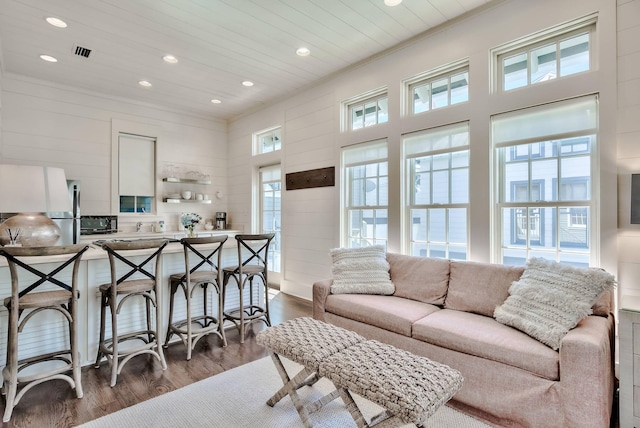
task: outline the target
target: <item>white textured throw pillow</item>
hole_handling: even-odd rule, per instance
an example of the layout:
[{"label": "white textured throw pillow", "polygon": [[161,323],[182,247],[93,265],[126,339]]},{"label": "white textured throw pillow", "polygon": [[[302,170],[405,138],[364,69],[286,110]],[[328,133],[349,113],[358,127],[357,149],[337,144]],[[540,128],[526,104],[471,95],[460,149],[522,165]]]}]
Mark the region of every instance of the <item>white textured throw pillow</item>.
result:
[{"label": "white textured throw pillow", "polygon": [[330,250],[333,263],[332,269],[333,277],[333,283],[331,287],[331,294],[379,294],[390,295],[394,293],[395,288],[390,278],[389,271],[390,267],[386,257],[386,249],[381,245],[358,248],[338,248]]},{"label": "white textured throw pillow", "polygon": [[494,317],[498,322],[517,328],[555,350],[559,349],[561,341],[568,331],[573,328],[585,317],[592,313],[592,306],[604,292],[612,288],[615,284],[614,277],[603,270],[572,267],[541,258],[533,258],[528,261],[524,272],[519,280],[513,282],[509,289],[510,295],[502,305],[495,308]]}]

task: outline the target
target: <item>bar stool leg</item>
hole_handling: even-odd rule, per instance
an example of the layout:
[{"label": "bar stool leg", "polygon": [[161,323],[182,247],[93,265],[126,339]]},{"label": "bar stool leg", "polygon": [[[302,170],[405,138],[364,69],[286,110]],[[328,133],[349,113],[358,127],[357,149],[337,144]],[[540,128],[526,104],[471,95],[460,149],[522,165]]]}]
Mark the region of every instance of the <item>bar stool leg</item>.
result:
[{"label": "bar stool leg", "polygon": [[116,385],[119,365],[118,346],[117,313],[117,304],[115,296],[111,296],[110,301],[110,305],[112,325],[112,344],[111,367],[111,375],[110,386],[112,387]]},{"label": "bar stool leg", "polygon": [[106,315],[107,297],[104,291],[101,295],[101,306],[100,329],[98,346],[98,350],[95,365],[94,363],[94,368],[98,369],[100,366],[100,362],[102,358],[105,354],[103,353],[102,348],[104,341],[105,337],[106,321]]},{"label": "bar stool leg", "polygon": [[155,333],[156,351],[159,357],[163,371],[167,369],[167,364],[164,356],[163,349],[160,342],[160,332],[162,320],[160,306],[160,301],[158,295],[158,289],[159,285],[157,282],[154,289],[155,302],[156,324]]},{"label": "bar stool leg", "polygon": [[70,302],[70,312],[72,318],[70,324],[70,347],[73,377],[75,385],[76,394],[77,398],[83,398],[83,391],[81,379],[81,374],[80,357],[78,347],[78,327],[77,323],[78,317],[78,310],[77,306]]},{"label": "bar stool leg", "polygon": [[16,341],[18,333],[17,311],[10,309],[8,320],[8,324],[7,355],[7,366],[2,370],[3,380],[3,385],[2,394],[5,395],[5,411],[3,417],[3,422],[9,422],[14,407],[14,403],[17,391],[17,363],[17,345]]},{"label": "bar stool leg", "polygon": [[167,348],[170,340],[173,334],[172,328],[171,328],[173,321],[174,299],[175,294],[177,290],[177,285],[171,283],[170,287],[169,304],[169,312],[167,332],[165,338],[164,344],[164,348]]},{"label": "bar stool leg", "polygon": [[227,347],[227,341],[224,328],[224,317],[223,313],[224,299],[224,293],[220,291],[225,289],[222,287],[218,287],[218,312],[219,332],[222,338],[223,343],[223,347]]}]

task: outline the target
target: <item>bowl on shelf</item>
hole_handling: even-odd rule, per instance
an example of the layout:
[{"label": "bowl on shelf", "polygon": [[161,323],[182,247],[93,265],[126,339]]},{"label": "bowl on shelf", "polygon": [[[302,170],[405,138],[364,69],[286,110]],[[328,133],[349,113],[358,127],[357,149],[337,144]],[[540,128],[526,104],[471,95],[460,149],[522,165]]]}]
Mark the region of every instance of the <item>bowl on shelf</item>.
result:
[{"label": "bowl on shelf", "polygon": [[185,200],[191,199],[192,193],[191,191],[183,191],[181,194],[183,199],[187,199]]},{"label": "bowl on shelf", "polygon": [[212,230],[213,230],[213,225],[210,223],[208,223],[204,225],[205,230],[209,231]]}]

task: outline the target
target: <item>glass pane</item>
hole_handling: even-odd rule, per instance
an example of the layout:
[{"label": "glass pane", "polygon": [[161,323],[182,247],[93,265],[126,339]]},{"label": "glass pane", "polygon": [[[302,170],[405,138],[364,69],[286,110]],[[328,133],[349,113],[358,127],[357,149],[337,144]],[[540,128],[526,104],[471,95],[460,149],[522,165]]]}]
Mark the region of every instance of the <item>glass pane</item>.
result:
[{"label": "glass pane", "polygon": [[432,83],[432,108],[434,109],[442,107],[447,106],[449,102],[449,94],[448,79],[444,78],[446,79],[441,79]]},{"label": "glass pane", "polygon": [[352,109],[352,116],[351,120],[352,126],[351,128],[354,130],[363,128],[364,124],[364,114],[363,109],[365,108],[361,105],[359,106],[353,106]]},{"label": "glass pane", "polygon": [[589,243],[589,211],[588,207],[561,207],[559,210],[559,239],[560,249],[575,249],[588,250],[590,246]]},{"label": "glass pane", "polygon": [[375,217],[374,228],[374,235],[378,244],[380,240],[386,240],[388,237],[388,215],[386,209],[379,209],[374,212]]},{"label": "glass pane", "polygon": [[282,130],[279,129],[275,130],[273,135],[274,139],[274,150],[281,150],[281,131]]},{"label": "glass pane", "polygon": [[364,126],[366,127],[374,125],[377,123],[377,102],[373,101],[375,102],[370,102],[365,104],[364,109]]},{"label": "glass pane", "polygon": [[562,200],[590,200],[589,180],[590,162],[590,156],[578,156],[576,157],[562,158],[561,165],[562,176],[560,185],[561,189],[561,196]]},{"label": "glass pane", "polygon": [[381,176],[378,181],[379,185],[378,192],[378,200],[377,205],[381,205],[385,206],[388,205],[388,192],[389,188],[388,183],[388,177],[386,176]]},{"label": "glass pane", "polygon": [[590,266],[590,261],[588,253],[563,253],[561,252],[559,256],[559,261],[564,264],[573,265],[571,266],[586,268]]},{"label": "glass pane", "polygon": [[526,208],[503,208],[502,213],[502,243],[503,247],[524,247],[527,235],[526,223]]},{"label": "glass pane", "polygon": [[133,212],[135,212],[135,197],[133,196],[120,196],[120,212],[128,213]]},{"label": "glass pane", "polygon": [[504,202],[521,202],[527,200],[528,190],[529,171],[527,163],[510,163],[505,166],[504,189]]},{"label": "glass pane", "polygon": [[553,188],[557,186],[557,158],[550,158],[552,159],[536,160],[532,161],[531,166],[532,173],[531,200],[534,201],[548,201],[557,200],[557,189]]},{"label": "glass pane", "polygon": [[453,243],[466,244],[467,240],[467,208],[460,208],[458,209],[449,209],[448,216],[449,214],[449,222],[448,226],[449,230],[449,237],[448,242]]},{"label": "glass pane", "polygon": [[388,100],[385,96],[385,98],[379,99],[378,102],[378,123],[383,123],[388,122]]},{"label": "glass pane", "polygon": [[458,260],[467,260],[467,250],[466,246],[449,245],[449,252],[448,257],[449,259]]},{"label": "glass pane", "polygon": [[427,255],[427,247],[426,243],[412,243],[411,248],[411,254],[409,254],[413,256],[426,257]]},{"label": "glass pane", "polygon": [[465,73],[458,74],[451,77],[451,104],[455,104],[468,101],[469,93],[468,72],[463,72]]},{"label": "glass pane", "polygon": [[426,242],[427,238],[427,211],[422,209],[412,209],[411,212],[411,241],[421,241]]},{"label": "glass pane", "polygon": [[541,47],[531,51],[531,82],[532,84],[557,78],[556,43]]},{"label": "glass pane", "polygon": [[526,250],[510,249],[504,249],[503,252],[502,263],[506,265],[517,266],[525,266],[527,258],[527,254]]},{"label": "glass pane", "polygon": [[560,42],[560,75],[564,76],[589,70],[590,66],[589,39],[589,33],[584,34],[567,39]]},{"label": "glass pane", "polygon": [[429,209],[429,231],[428,238],[429,242],[446,242],[446,209]]},{"label": "glass pane", "polygon": [[154,198],[147,196],[138,196],[136,199],[137,206],[136,208],[136,212],[141,213],[149,213],[151,212],[152,200]]},{"label": "glass pane", "polygon": [[446,246],[444,245],[436,245],[430,244],[429,247],[429,257],[441,258],[445,258],[447,257],[446,250]]},{"label": "glass pane", "polygon": [[415,114],[430,110],[429,109],[429,105],[430,85],[428,84],[421,85],[413,86],[413,113]]},{"label": "glass pane", "polygon": [[422,173],[416,174],[416,180],[414,190],[414,204],[418,205],[425,204],[431,204],[431,192],[430,173],[426,172],[427,173]]},{"label": "glass pane", "polygon": [[527,79],[527,53],[522,53],[508,57],[503,59],[503,89],[506,91],[516,88],[525,86],[528,84]]},{"label": "glass pane", "polygon": [[448,171],[437,171],[432,174],[433,184],[433,203],[439,203],[444,204],[449,203],[449,175]]},{"label": "glass pane", "polygon": [[370,178],[365,181],[365,205],[370,206],[378,205],[378,180]]},{"label": "glass pane", "polygon": [[538,249],[542,248],[556,249],[556,227],[554,226],[556,219],[556,208],[529,208],[529,223],[530,245],[534,246]]},{"label": "glass pane", "polygon": [[435,170],[440,170],[449,169],[450,163],[450,156],[452,156],[448,153],[444,153],[446,154],[441,154],[433,156],[432,159],[433,165],[432,163],[432,168]]},{"label": "glass pane", "polygon": [[457,169],[451,171],[451,203],[468,203],[469,199],[469,172],[467,168],[463,169]]},{"label": "glass pane", "polygon": [[469,152],[470,151],[466,150],[465,151],[455,152],[451,154],[451,164],[452,168],[467,167],[469,166]]}]

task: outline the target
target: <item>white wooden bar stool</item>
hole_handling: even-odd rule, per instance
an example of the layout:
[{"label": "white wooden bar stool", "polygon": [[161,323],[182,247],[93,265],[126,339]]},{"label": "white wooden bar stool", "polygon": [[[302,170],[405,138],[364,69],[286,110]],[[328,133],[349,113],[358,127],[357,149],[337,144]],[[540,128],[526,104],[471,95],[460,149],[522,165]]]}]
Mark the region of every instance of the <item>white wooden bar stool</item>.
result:
[{"label": "white wooden bar stool", "polygon": [[[5,408],[3,422],[9,422],[14,408],[28,390],[39,384],[50,380],[59,379],[65,380],[76,392],[77,398],[82,398],[83,394],[81,381],[80,358],[78,347],[78,271],[83,253],[89,248],[85,244],[53,247],[0,247],[0,255],[7,259],[11,277],[11,296],[4,299],[4,305],[8,311],[8,332],[6,365],[2,371],[3,379],[2,393],[5,397]],[[68,348],[39,354],[29,350],[19,351],[19,335],[24,329],[27,322],[35,315],[44,311],[57,311],[61,313],[68,329],[63,335],[68,335]],[[34,281],[29,286],[20,287],[19,274],[24,274],[28,281]],[[49,272],[44,272],[35,266],[39,263],[48,266],[56,266]]]}]

